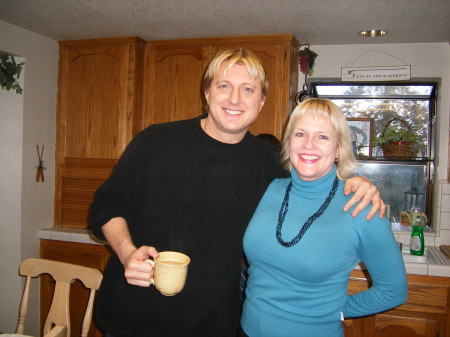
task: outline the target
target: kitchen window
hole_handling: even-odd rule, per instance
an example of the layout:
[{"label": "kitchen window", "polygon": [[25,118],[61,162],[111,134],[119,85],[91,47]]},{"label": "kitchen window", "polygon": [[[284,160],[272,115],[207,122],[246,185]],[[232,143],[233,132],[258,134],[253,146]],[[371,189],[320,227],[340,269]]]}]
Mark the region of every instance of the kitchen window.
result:
[{"label": "kitchen window", "polygon": [[[367,83],[333,82],[317,80],[311,83],[312,96],[330,99],[341,108],[349,122],[355,154],[358,161],[356,174],[365,176],[370,179],[379,189],[385,202],[389,205],[389,217],[394,228],[399,225],[399,213],[404,210],[409,211],[413,207],[419,207],[426,213],[431,225],[432,207],[435,131],[434,131],[437,82],[413,82]],[[417,143],[409,147],[408,154],[391,154],[389,148],[377,144],[379,137],[388,133],[390,129],[409,130],[417,137]]]}]

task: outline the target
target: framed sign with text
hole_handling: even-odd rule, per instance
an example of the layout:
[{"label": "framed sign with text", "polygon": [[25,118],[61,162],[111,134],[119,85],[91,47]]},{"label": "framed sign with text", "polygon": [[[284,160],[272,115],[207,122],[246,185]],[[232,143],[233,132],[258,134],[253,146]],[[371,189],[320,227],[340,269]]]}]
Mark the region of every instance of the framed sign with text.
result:
[{"label": "framed sign with text", "polygon": [[389,81],[410,80],[411,76],[411,65],[404,65],[400,66],[389,66],[367,67],[341,67],[341,80],[344,81]]}]

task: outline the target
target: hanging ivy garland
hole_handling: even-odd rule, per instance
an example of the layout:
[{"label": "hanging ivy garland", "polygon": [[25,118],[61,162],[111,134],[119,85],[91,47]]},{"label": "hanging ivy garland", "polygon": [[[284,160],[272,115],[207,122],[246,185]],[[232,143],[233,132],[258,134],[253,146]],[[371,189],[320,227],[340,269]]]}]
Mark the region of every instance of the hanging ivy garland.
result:
[{"label": "hanging ivy garland", "polygon": [[8,91],[12,89],[16,91],[17,94],[22,94],[23,90],[20,86],[17,80],[20,76],[24,62],[16,63],[14,56],[4,53],[0,53],[0,84],[1,88]]}]

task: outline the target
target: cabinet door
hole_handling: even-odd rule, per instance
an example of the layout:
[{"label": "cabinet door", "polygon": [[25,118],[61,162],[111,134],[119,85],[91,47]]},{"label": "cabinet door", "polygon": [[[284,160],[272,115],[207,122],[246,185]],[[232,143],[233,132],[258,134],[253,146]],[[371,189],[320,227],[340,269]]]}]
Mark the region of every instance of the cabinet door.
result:
[{"label": "cabinet door", "polygon": [[249,130],[255,135],[262,133],[267,133],[275,135],[280,138],[280,131],[278,126],[282,126],[283,118],[289,115],[286,104],[283,104],[283,93],[282,89],[283,77],[283,65],[284,61],[282,45],[276,44],[244,44],[230,44],[222,45],[217,49],[222,50],[231,48],[244,47],[254,52],[262,62],[266,70],[269,81],[269,91],[262,109],[256,121],[251,125]]},{"label": "cabinet door", "polygon": [[266,69],[269,80],[269,92],[259,117],[257,121],[250,127],[250,131],[256,135],[260,133],[272,133],[280,139],[284,123],[287,119],[292,108],[297,86],[298,65],[296,56],[298,44],[293,36],[268,36],[266,37],[245,37],[210,39],[200,39],[151,42],[147,45],[146,60],[146,75],[144,121],[146,125],[185,119],[201,115],[205,112],[205,101],[201,86],[205,70],[209,62],[219,51],[232,48],[242,47],[252,50],[262,61]]},{"label": "cabinet door", "polygon": [[[96,268],[103,272],[111,253],[108,246],[49,240],[41,240],[40,257],[42,258],[81,265],[87,267]],[[81,334],[81,327],[90,292],[84,287],[80,281],[76,281],[71,285],[70,298],[71,337],[79,337]],[[51,277],[44,274],[41,278],[41,326],[43,326],[50,307],[55,283]],[[104,335],[97,329],[93,319],[88,336],[100,337]]]},{"label": "cabinet door", "polygon": [[126,143],[126,121],[128,84],[128,48],[123,46],[103,45],[99,46],[80,46],[62,47],[60,51],[60,75],[59,124],[60,140],[59,149],[62,161],[66,158],[88,158],[105,159],[118,158]]},{"label": "cabinet door", "polygon": [[57,128],[58,132],[57,143],[56,183],[55,200],[55,226],[82,228],[87,227],[87,215],[95,190],[107,178],[120,155],[136,131],[141,128],[140,122],[141,106],[138,102],[140,94],[136,87],[140,77],[136,75],[139,69],[142,71],[144,46],[137,43],[132,39],[125,40],[80,42],[61,42],[60,51],[59,86]]},{"label": "cabinet door", "polygon": [[363,336],[364,319],[362,318],[357,318],[353,319],[346,319],[343,323],[344,333],[345,337],[363,337],[364,335]]},{"label": "cabinet door", "polygon": [[[263,107],[257,120],[251,125],[249,130],[255,135],[262,133],[274,134],[280,140],[284,125],[293,107],[293,101],[294,93],[297,89],[297,77],[298,73],[296,70],[298,67],[296,54],[297,46],[288,41],[277,41],[272,40],[255,42],[250,39],[248,41],[232,42],[225,43],[214,47],[219,50],[242,47],[253,51],[263,63],[269,80],[269,90]],[[291,62],[295,59],[294,64]]]},{"label": "cabinet door", "polygon": [[367,318],[365,324],[365,332],[364,336],[371,337],[434,337],[439,336],[445,320],[445,315],[440,315],[424,313],[409,312],[398,310],[391,310],[389,312],[372,316]]},{"label": "cabinet door", "polygon": [[204,71],[209,61],[209,52],[210,48],[201,44],[196,44],[180,45],[175,43],[174,45],[152,45],[147,48],[146,54],[145,105],[143,121],[145,125],[187,119],[201,115],[205,112],[204,105],[205,100],[201,88]]}]

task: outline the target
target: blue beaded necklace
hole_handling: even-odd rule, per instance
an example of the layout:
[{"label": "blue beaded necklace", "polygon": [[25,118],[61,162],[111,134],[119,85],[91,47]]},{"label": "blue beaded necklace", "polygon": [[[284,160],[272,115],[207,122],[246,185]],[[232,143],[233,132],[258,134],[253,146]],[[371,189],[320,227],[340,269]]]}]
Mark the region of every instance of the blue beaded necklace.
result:
[{"label": "blue beaded necklace", "polygon": [[280,210],[278,220],[278,224],[276,228],[276,237],[278,241],[281,245],[285,247],[289,247],[293,246],[297,244],[314,221],[323,214],[327,207],[328,207],[336,192],[339,182],[337,176],[334,181],[333,185],[325,201],[315,213],[311,216],[308,219],[303,225],[298,234],[289,242],[284,241],[281,237],[281,232],[282,228],[288,209],[290,192],[293,185],[292,180],[289,183],[286,189],[285,195]]}]

